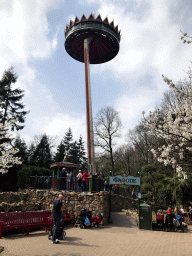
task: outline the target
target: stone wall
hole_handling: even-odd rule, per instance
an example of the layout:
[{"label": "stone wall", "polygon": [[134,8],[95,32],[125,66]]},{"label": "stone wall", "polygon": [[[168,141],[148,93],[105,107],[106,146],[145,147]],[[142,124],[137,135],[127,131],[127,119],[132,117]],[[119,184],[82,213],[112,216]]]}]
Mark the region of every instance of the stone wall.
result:
[{"label": "stone wall", "polygon": [[[39,190],[29,190],[29,189],[24,192],[6,192],[0,193],[0,212],[33,211],[37,211],[46,210],[51,211],[52,209],[54,200],[56,199],[61,192],[57,191]],[[77,216],[79,215],[82,209],[88,209],[92,210],[92,216],[96,216],[100,213],[103,214],[103,225],[106,225],[108,223],[109,211],[109,192],[88,193],[62,192],[63,196],[63,208],[68,209],[69,213],[73,213]],[[138,205],[138,200],[134,200],[131,198],[123,197],[116,194],[111,194],[111,211],[122,211],[122,209],[137,209]]]},{"label": "stone wall", "polygon": [[77,216],[79,215],[82,209],[88,209],[92,210],[92,216],[97,216],[100,212],[103,216],[103,220],[102,222],[104,226],[108,223],[109,209],[109,195],[107,192],[91,193],[86,193],[64,192],[55,191],[37,190],[26,190],[26,192],[4,192],[0,193],[0,212],[10,212],[23,211],[21,212],[30,211],[38,211],[43,210],[52,211],[53,203],[60,193],[63,194],[63,208],[68,209],[69,213],[73,213]]},{"label": "stone wall", "polygon": [[111,211],[114,212],[122,211],[122,209],[138,209],[138,199],[133,199],[129,197],[126,197],[120,196],[117,194],[112,194],[111,197]]}]

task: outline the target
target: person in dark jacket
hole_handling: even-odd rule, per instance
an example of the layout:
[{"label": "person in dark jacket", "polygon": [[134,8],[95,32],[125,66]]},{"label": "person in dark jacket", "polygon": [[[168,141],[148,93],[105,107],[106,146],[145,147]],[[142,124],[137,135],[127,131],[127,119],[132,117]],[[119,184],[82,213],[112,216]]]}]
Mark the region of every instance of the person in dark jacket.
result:
[{"label": "person in dark jacket", "polygon": [[105,177],[103,173],[103,171],[101,171],[99,175],[100,180],[101,179],[104,179]]},{"label": "person in dark jacket", "polygon": [[58,199],[54,201],[53,206],[53,223],[55,226],[55,227],[52,239],[52,243],[59,243],[58,236],[58,231],[60,226],[61,218],[61,211],[63,211],[62,204],[63,195],[61,193],[58,197]]},{"label": "person in dark jacket", "polygon": [[65,184],[66,186],[66,169],[64,168],[62,168],[62,170],[59,175],[60,179],[60,190],[65,190],[66,188]]},{"label": "person in dark jacket", "polygon": [[106,180],[104,183],[104,191],[108,191],[109,187],[108,182]]}]

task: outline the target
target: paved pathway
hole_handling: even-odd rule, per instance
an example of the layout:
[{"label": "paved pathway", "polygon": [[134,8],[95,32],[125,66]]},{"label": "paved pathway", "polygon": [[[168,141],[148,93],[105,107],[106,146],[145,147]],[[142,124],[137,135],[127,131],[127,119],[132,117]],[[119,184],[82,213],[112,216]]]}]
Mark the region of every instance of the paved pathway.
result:
[{"label": "paved pathway", "polygon": [[154,231],[140,230],[138,229],[134,220],[126,216],[124,212],[112,213],[113,223],[103,227],[98,228],[84,229],[76,228],[74,227],[66,229],[67,237],[59,244],[51,244],[51,242],[48,238],[48,234],[43,231],[30,232],[28,237],[22,234],[7,235],[0,240],[0,245],[5,246],[5,251],[0,254],[2,256],[61,256],[65,255],[70,256],[114,256],[158,256],[168,256],[172,255],[177,256],[192,256],[192,231],[187,233]]}]

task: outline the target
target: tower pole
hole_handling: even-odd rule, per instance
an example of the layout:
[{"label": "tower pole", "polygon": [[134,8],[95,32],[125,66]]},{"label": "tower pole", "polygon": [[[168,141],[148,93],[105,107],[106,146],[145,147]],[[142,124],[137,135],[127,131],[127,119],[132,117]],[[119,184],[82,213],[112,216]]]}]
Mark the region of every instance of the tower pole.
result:
[{"label": "tower pole", "polygon": [[90,76],[89,61],[89,46],[92,39],[92,35],[91,37],[84,39],[84,54],[85,72],[85,76],[86,96],[86,104],[87,128],[87,144],[88,164],[88,171],[92,173],[92,174],[96,174],[95,158],[94,143],[93,123],[92,114],[91,92]]}]

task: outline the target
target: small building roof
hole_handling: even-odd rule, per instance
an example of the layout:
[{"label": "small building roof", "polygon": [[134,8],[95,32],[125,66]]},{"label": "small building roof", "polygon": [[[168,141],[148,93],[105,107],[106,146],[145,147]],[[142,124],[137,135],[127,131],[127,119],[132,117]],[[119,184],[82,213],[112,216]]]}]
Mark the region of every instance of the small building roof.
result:
[{"label": "small building roof", "polygon": [[80,168],[80,165],[78,164],[76,164],[68,162],[57,162],[52,164],[51,163],[50,168],[57,167],[67,167],[76,168]]}]

